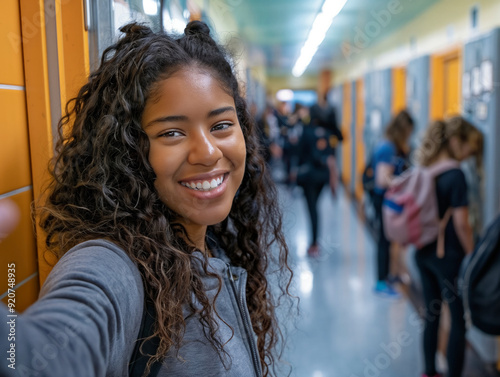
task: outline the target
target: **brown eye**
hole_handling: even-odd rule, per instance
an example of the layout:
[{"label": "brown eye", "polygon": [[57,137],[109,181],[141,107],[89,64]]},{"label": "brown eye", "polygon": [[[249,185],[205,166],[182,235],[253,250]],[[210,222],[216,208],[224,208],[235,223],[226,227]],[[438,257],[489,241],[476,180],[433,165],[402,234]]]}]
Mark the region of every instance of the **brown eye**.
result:
[{"label": "brown eye", "polygon": [[229,123],[225,122],[227,123],[221,123],[216,125],[211,129],[214,131],[226,130],[233,125],[233,123]]},{"label": "brown eye", "polygon": [[168,131],[159,135],[161,137],[171,138],[176,137],[182,136],[182,133],[178,131],[172,130],[174,131]]}]

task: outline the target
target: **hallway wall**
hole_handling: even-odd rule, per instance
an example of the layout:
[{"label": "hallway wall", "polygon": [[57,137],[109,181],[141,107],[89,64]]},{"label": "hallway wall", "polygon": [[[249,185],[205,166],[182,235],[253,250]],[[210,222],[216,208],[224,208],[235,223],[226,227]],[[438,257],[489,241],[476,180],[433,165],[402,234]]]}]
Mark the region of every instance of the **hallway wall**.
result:
[{"label": "hallway wall", "polygon": [[[496,0],[442,0],[402,28],[379,42],[375,39],[365,48],[358,48],[355,42],[350,40],[343,50],[343,58],[334,65],[334,84],[339,84],[349,80],[355,79],[363,75],[368,71],[403,65],[411,59],[422,55],[455,48],[475,36],[500,25],[500,2]],[[471,21],[471,10],[473,6],[478,6],[477,28],[472,30]],[[400,4],[403,8],[405,1],[400,0]],[[398,14],[394,14],[390,17],[396,18]],[[374,9],[374,11],[382,11],[382,9]],[[375,46],[370,46],[377,42]]]}]

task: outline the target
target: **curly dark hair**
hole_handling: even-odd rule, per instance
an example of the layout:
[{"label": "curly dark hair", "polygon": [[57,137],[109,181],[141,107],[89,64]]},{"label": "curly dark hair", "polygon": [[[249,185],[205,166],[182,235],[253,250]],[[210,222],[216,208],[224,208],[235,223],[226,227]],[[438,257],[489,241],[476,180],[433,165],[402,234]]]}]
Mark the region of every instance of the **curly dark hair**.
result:
[{"label": "curly dark hair", "polygon": [[[155,174],[148,160],[149,148],[148,137],[141,127],[141,117],[147,101],[154,98],[159,82],[187,67],[196,67],[214,76],[233,98],[246,144],[246,163],[244,176],[228,217],[223,222],[208,227],[208,232],[216,237],[233,265],[243,267],[248,273],[246,296],[264,375],[277,375],[275,363],[281,354],[283,337],[277,322],[276,308],[281,298],[290,298],[289,288],[293,273],[288,264],[288,250],[282,229],[281,211],[278,206],[277,191],[261,155],[253,121],[249,113],[227,54],[210,36],[208,27],[203,22],[193,21],[186,28],[184,35],[175,38],[164,33],[153,33],[148,27],[134,23],[121,27],[124,36],[104,51],[99,68],[89,76],[88,81],[68,104],[59,125],[59,139],[56,145],[56,153],[49,167],[52,178],[38,212],[42,229],[46,232],[46,243],[49,251],[60,257],[76,244],[92,239],[108,239],[123,248],[138,267],[143,279],[146,297],[153,301],[157,315],[154,336],[161,338],[157,352],[149,361],[148,369],[154,361],[162,359],[170,349],[179,349],[185,327],[183,307],[191,308],[192,314],[198,315],[220,356],[225,346],[214,336],[218,327],[213,317],[218,315],[204,292],[201,273],[193,267],[193,249],[181,234],[184,230],[175,222],[176,216],[160,199],[154,186]],[[271,266],[275,267],[280,289],[276,293],[269,283]],[[201,305],[201,309],[194,309],[192,294]]]}]

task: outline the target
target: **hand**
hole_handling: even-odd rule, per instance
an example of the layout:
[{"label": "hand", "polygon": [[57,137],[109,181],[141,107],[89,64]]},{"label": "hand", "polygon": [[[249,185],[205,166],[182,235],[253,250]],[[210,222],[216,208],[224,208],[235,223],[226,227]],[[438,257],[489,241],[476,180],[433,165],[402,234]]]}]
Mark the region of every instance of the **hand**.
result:
[{"label": "hand", "polygon": [[16,227],[19,221],[20,217],[20,212],[18,206],[12,201],[8,199],[0,200],[0,242],[4,240]]}]

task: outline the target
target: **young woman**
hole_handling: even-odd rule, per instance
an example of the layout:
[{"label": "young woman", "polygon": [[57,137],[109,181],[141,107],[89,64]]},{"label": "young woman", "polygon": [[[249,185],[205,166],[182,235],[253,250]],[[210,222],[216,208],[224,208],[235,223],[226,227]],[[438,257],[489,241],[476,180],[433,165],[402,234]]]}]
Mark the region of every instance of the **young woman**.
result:
[{"label": "young woman", "polygon": [[394,297],[400,296],[394,289],[388,280],[390,269],[390,243],[385,236],[382,215],[382,206],[384,195],[393,178],[399,175],[407,168],[408,154],[410,150],[409,144],[409,140],[414,128],[413,120],[407,111],[403,110],[394,117],[387,127],[385,134],[385,139],[380,142],[376,147],[374,152],[373,165],[375,173],[375,185],[373,201],[378,225],[377,258],[377,280],[374,292]]},{"label": "young woman", "polygon": [[[16,336],[17,370],[35,370],[38,376],[127,376],[147,301],[153,309],[155,346],[147,363],[147,371],[157,360],[162,362],[158,376],[276,376],[277,344],[282,341],[276,318],[277,294],[287,296],[292,273],[287,264],[288,251],[282,231],[276,191],[259,151],[258,139],[234,74],[223,50],[213,41],[205,24],[194,20],[185,28],[185,35],[177,39],[136,24],[123,27],[124,36],[104,52],[101,65],[69,105],[60,125],[60,138],[51,170],[53,179],[39,213],[48,247],[60,258],[42,288],[39,300],[17,319]],[[280,290],[268,285],[270,263],[279,276]],[[11,376],[16,372],[0,362],[0,375]],[[1,328],[1,344],[7,341],[5,324]],[[8,308],[1,306],[0,313],[5,317]]]},{"label": "young woman", "polygon": [[[468,205],[467,186],[464,173],[457,167],[436,177],[436,190],[440,217],[444,228],[444,257],[437,254],[437,241],[425,246],[416,252],[416,261],[420,272],[426,309],[423,343],[425,362],[425,373],[423,377],[440,377],[436,370],[435,360],[442,300],[447,300],[451,315],[451,328],[447,347],[448,377],[461,377],[464,359],[465,345],[465,324],[462,300],[457,294],[456,284],[462,260],[466,253],[472,252],[474,247],[472,232],[468,222]],[[431,166],[444,160],[451,159],[461,161],[473,155],[476,156],[476,160],[480,165],[482,153],[482,134],[472,125],[459,116],[443,122],[439,121],[434,123],[428,128],[419,153],[420,162],[424,166]]]}]

